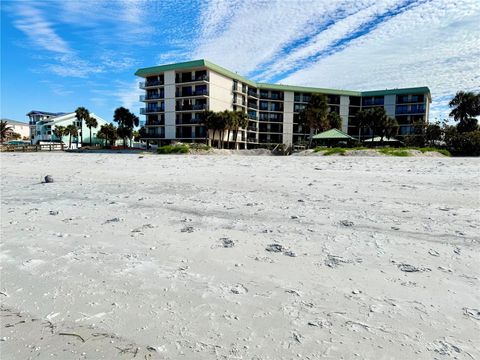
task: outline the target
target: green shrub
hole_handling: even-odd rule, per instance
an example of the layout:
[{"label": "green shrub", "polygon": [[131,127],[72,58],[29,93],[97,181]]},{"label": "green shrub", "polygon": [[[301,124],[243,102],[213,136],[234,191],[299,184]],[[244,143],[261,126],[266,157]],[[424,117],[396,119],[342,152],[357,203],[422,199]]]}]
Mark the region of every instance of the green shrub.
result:
[{"label": "green shrub", "polygon": [[422,153],[429,152],[437,152],[446,156],[451,156],[450,152],[448,150],[444,149],[440,149],[432,147],[422,147],[420,148],[412,148],[412,150],[418,150],[422,152]]},{"label": "green shrub", "polygon": [[329,148],[331,149],[327,149],[323,154],[325,156],[335,155],[339,155],[344,156],[346,153],[346,149],[342,148]]},{"label": "green shrub", "polygon": [[180,154],[189,153],[190,150],[188,145],[166,145],[161,147],[160,146],[157,150],[157,154]]},{"label": "green shrub", "polygon": [[198,143],[194,143],[189,145],[191,150],[200,151],[207,151],[211,149],[211,146],[205,145],[207,144]]},{"label": "green shrub", "polygon": [[377,150],[384,155],[391,156],[406,157],[410,156],[409,152],[407,150],[392,148],[382,148]]}]

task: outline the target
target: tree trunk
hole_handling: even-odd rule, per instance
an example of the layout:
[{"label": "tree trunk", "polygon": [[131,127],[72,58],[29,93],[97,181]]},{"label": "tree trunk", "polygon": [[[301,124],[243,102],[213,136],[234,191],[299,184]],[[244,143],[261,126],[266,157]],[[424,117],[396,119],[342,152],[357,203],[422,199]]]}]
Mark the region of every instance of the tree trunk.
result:
[{"label": "tree trunk", "polygon": [[239,128],[236,128],[234,131],[234,145],[235,149],[237,148],[238,136]]},{"label": "tree trunk", "polygon": [[313,135],[314,130],[311,128],[310,127],[309,143],[309,149],[311,148],[313,140],[313,137],[314,133]]},{"label": "tree trunk", "polygon": [[89,131],[90,129],[90,146],[92,146],[92,131],[90,126]]},{"label": "tree trunk", "polygon": [[72,136],[70,133],[69,140],[69,149],[71,149],[71,144]]}]

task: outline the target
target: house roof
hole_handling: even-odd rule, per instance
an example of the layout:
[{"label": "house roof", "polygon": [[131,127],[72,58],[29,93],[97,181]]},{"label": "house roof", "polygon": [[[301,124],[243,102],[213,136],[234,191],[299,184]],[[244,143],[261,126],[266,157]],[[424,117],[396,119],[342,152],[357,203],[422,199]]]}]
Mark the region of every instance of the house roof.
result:
[{"label": "house roof", "polygon": [[29,126],[29,124],[27,123],[18,121],[5,118],[3,118],[0,120],[9,123],[7,124],[22,126]]},{"label": "house roof", "polygon": [[63,112],[60,112],[56,113],[52,112],[48,112],[42,111],[33,110],[26,114],[27,116],[34,115],[43,115],[54,116],[58,116],[66,113]]},{"label": "house roof", "polygon": [[138,69],[135,73],[136,76],[145,78],[152,75],[156,75],[163,72],[173,70],[178,70],[196,68],[205,68],[210,69],[220,74],[245,83],[253,87],[261,89],[266,89],[284,91],[331,94],[335,95],[358,96],[377,96],[393,94],[423,94],[427,93],[429,100],[431,100],[429,87],[419,87],[400,89],[391,89],[368,91],[363,92],[359,91],[310,87],[285,85],[281,84],[257,83],[229,70],[204,59],[190,61],[149,67]]},{"label": "house roof", "polygon": [[342,131],[337,129],[331,129],[324,132],[314,135],[312,138],[316,140],[323,139],[321,140],[333,139],[342,140],[346,140],[353,139],[353,137]]}]

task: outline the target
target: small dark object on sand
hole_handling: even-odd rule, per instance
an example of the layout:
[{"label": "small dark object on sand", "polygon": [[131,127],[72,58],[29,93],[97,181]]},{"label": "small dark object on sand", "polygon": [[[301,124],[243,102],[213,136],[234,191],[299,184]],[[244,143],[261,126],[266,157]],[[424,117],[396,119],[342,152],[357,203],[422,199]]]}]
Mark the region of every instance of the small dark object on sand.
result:
[{"label": "small dark object on sand", "polygon": [[280,244],[269,244],[265,249],[266,251],[273,252],[281,252],[285,251],[285,248]]},{"label": "small dark object on sand", "polygon": [[53,183],[54,181],[52,176],[50,175],[46,175],[44,179],[45,181],[45,183]]},{"label": "small dark object on sand", "polygon": [[234,247],[235,244],[233,240],[228,238],[221,238],[222,242],[222,246],[225,248],[230,248]]},{"label": "small dark object on sand", "polygon": [[350,227],[354,225],[355,224],[351,221],[347,220],[343,220],[339,222],[341,223],[340,224],[346,227]]},{"label": "small dark object on sand", "polygon": [[286,256],[293,257],[297,257],[297,254],[295,252],[291,251],[284,251],[283,255],[284,254]]}]

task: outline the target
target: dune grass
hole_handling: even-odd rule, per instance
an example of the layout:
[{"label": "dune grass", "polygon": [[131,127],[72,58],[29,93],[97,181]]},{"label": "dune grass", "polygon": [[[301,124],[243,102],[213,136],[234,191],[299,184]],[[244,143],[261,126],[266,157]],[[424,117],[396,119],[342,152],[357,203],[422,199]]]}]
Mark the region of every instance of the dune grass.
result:
[{"label": "dune grass", "polygon": [[337,155],[343,156],[346,154],[346,150],[348,149],[342,148],[328,148],[323,154],[324,156]]},{"label": "dune grass", "polygon": [[384,155],[391,156],[406,157],[410,156],[410,154],[407,149],[387,148],[381,148],[377,150]]},{"label": "dune grass", "polygon": [[158,154],[182,154],[189,153],[190,150],[188,146],[183,144],[181,145],[166,145],[158,148],[157,151]]}]

